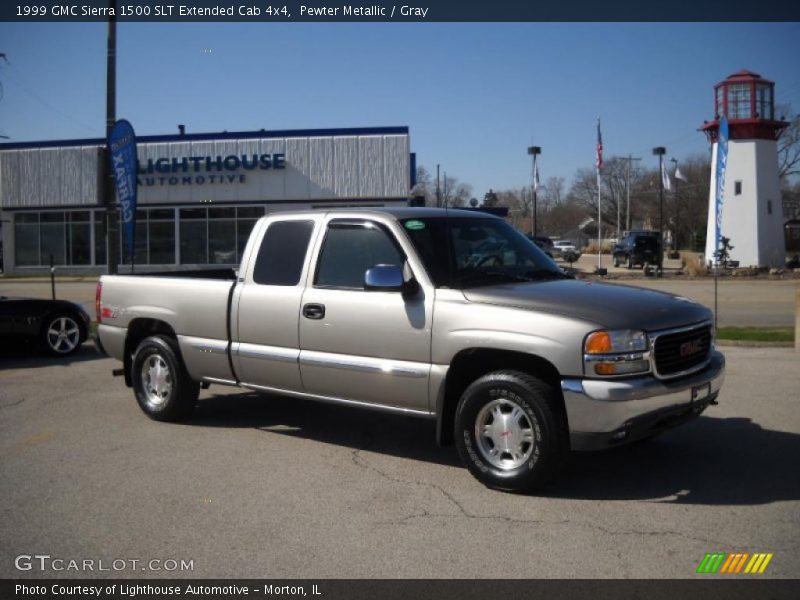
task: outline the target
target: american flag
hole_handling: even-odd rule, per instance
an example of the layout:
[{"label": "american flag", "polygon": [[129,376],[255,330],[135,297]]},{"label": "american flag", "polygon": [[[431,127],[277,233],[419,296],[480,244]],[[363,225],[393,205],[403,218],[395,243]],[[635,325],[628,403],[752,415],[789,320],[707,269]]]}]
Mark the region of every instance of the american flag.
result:
[{"label": "american flag", "polygon": [[598,170],[602,168],[603,162],[602,154],[603,152],[603,146],[601,133],[600,122],[600,118],[598,118],[597,123],[597,146],[596,167]]}]

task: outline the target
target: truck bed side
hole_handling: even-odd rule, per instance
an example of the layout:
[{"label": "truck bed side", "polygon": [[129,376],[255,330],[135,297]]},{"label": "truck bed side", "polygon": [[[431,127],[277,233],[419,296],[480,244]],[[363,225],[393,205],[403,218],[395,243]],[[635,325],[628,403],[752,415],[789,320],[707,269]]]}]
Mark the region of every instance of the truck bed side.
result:
[{"label": "truck bed side", "polygon": [[108,354],[120,360],[125,359],[127,337],[127,352],[132,352],[136,344],[132,344],[131,336],[136,337],[136,332],[151,331],[155,328],[172,332],[176,335],[185,364],[193,379],[199,380],[205,377],[232,379],[227,353],[229,329],[227,321],[230,292],[236,280],[155,276],[104,276],[102,280],[101,323],[98,327],[98,335]]}]

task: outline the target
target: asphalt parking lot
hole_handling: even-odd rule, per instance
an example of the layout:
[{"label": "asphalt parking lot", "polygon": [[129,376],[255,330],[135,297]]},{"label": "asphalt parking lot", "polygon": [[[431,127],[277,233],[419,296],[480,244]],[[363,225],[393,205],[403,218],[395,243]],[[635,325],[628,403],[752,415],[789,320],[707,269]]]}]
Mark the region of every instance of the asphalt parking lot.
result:
[{"label": "asphalt parking lot", "polygon": [[[374,578],[414,577],[501,578],[511,577],[652,578],[693,577],[706,552],[774,552],[774,557],[763,577],[800,577],[800,397],[800,356],[790,349],[725,348],[729,373],[719,403],[695,421],[651,441],[598,454],[576,455],[558,483],[538,497],[487,491],[460,466],[454,448],[437,449],[431,422],[214,387],[204,392],[193,418],[184,425],[154,423],[140,412],[129,389],[110,372],[118,363],[98,356],[89,344],[74,359],[62,360],[5,352],[0,362],[0,577],[132,576]],[[109,572],[17,571],[14,557],[37,553],[65,559],[193,561],[193,571],[142,571],[139,566]]]}]

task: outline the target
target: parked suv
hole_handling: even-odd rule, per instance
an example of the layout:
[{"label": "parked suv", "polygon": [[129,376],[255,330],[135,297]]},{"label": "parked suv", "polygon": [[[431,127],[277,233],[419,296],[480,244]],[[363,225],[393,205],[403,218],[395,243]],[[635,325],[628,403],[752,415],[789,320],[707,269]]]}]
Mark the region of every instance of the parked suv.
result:
[{"label": "parked suv", "polygon": [[658,263],[660,252],[660,242],[658,232],[648,231],[637,231],[635,232],[629,232],[619,243],[615,244],[613,251],[613,263],[616,268],[623,264],[629,269],[633,269],[636,265],[644,268],[648,265]]}]

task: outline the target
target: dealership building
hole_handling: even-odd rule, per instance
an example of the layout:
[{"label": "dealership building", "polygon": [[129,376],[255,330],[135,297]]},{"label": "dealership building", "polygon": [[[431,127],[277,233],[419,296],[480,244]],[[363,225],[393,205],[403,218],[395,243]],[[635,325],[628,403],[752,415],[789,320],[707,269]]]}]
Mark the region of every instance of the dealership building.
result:
[{"label": "dealership building", "polygon": [[[144,136],[137,138],[138,166],[135,260],[137,270],[166,270],[212,265],[237,266],[254,221],[268,212],[339,207],[406,206],[414,180],[415,163],[407,127],[237,132]],[[100,166],[105,139],[78,140],[0,144],[0,215],[2,221],[3,265],[6,274],[46,273],[52,256],[59,273],[105,273],[108,253]],[[122,264],[131,262],[122,239],[120,253]]]}]

